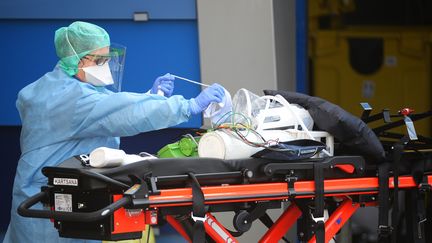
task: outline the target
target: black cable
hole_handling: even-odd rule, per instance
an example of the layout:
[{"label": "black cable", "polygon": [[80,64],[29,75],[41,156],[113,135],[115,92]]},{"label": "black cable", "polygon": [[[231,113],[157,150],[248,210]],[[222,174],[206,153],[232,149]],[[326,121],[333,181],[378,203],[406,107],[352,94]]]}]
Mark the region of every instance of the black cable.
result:
[{"label": "black cable", "polygon": [[147,238],[146,243],[149,243],[149,238],[151,229],[150,225],[148,225],[147,236]]}]

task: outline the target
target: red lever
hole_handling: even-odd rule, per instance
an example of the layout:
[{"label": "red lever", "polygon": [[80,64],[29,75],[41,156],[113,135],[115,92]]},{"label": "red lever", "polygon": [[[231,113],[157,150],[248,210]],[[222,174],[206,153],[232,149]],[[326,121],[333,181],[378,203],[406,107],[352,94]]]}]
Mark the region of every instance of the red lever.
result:
[{"label": "red lever", "polygon": [[399,111],[399,113],[405,116],[407,116],[414,112],[414,109],[408,108],[403,108],[403,109]]}]

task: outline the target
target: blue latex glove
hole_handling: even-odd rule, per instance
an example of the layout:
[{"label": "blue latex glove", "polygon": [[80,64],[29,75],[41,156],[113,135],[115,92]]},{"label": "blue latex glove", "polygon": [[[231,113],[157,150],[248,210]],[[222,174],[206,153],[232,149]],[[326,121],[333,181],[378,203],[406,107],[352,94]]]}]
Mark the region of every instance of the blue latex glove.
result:
[{"label": "blue latex glove", "polygon": [[168,73],[164,75],[159,77],[155,80],[152,88],[150,91],[151,94],[158,94],[158,90],[162,91],[164,96],[166,97],[170,97],[172,94],[174,90],[174,81],[175,77]]},{"label": "blue latex glove", "polygon": [[214,84],[209,87],[205,89],[195,98],[190,100],[189,105],[190,103],[189,109],[191,114],[197,114],[203,111],[213,102],[219,103],[223,101],[225,94],[224,88],[220,85],[218,84]]}]

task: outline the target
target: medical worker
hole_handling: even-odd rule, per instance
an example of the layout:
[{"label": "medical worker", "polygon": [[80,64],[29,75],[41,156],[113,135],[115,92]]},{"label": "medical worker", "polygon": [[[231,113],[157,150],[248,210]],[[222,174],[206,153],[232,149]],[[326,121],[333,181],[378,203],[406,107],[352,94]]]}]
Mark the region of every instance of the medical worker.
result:
[{"label": "medical worker", "polygon": [[[202,91],[197,97],[188,100],[179,95],[172,95],[174,87],[173,77],[168,74],[157,78],[148,93],[119,92],[123,67],[125,48],[112,46],[108,33],[100,27],[87,22],[75,22],[67,27],[62,27],[55,32],[55,44],[56,52],[60,60],[54,69],[20,91],[16,103],[22,122],[22,127],[20,143],[22,152],[18,165],[14,182],[11,220],[4,241],[17,243],[32,242],[63,242],[78,241],[73,239],[60,238],[57,231],[48,219],[25,218],[17,215],[17,207],[21,202],[40,191],[40,187],[47,184],[47,178],[41,174],[41,169],[46,166],[55,166],[74,155],[85,154],[101,146],[119,148],[120,137],[135,135],[139,133],[170,127],[186,121],[194,114],[198,114],[205,110],[212,102],[221,102],[225,94],[222,86],[214,84]],[[41,204],[34,207],[41,209]]]}]

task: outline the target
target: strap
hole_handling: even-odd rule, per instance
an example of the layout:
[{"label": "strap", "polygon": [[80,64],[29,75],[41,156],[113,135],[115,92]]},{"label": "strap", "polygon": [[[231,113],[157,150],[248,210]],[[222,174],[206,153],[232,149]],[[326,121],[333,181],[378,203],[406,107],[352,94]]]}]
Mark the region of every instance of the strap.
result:
[{"label": "strap", "polygon": [[[400,163],[404,147],[401,143],[397,143],[394,147],[393,154],[393,179],[394,183],[393,196],[392,225],[393,229],[392,236],[392,243],[396,243],[397,237],[398,227],[400,214],[399,216],[399,180],[398,181],[399,173]],[[402,138],[402,143],[404,140],[404,138]]]},{"label": "strap", "polygon": [[315,197],[314,201],[315,207],[313,214],[314,218],[320,218],[320,219],[316,221],[315,228],[316,242],[319,243],[324,243],[325,241],[325,226],[323,218],[324,216],[324,175],[323,168],[319,163],[315,163],[314,166],[314,175],[315,193]]},{"label": "strap", "polygon": [[427,176],[423,176],[423,180],[420,184],[419,186],[419,190],[418,190],[414,192],[417,196],[416,200],[413,202],[417,202],[417,212],[415,215],[417,216],[415,224],[416,226],[416,242],[420,242],[421,243],[425,242],[426,235],[425,228],[426,223],[427,219],[427,215],[426,194],[432,190],[432,186],[428,184],[428,180]]},{"label": "strap", "polygon": [[423,182],[422,181],[424,176],[425,168],[425,158],[420,159],[412,162],[414,163],[411,164],[411,173],[413,177],[415,183],[418,185]]},{"label": "strap", "polygon": [[319,218],[323,217],[324,213],[324,179],[323,168],[318,164],[320,163],[315,163],[314,166],[314,174],[315,194],[315,200],[314,198],[315,209],[313,213],[314,218]]},{"label": "strap", "polygon": [[188,174],[191,179],[192,192],[193,210],[191,216],[194,221],[195,221],[194,225],[193,234],[193,243],[204,243],[206,238],[204,225],[206,218],[206,213],[204,199],[204,195],[201,189],[201,187],[198,181],[193,173],[189,172]]},{"label": "strap", "polygon": [[288,174],[285,178],[286,183],[287,181],[288,193],[288,198],[291,200],[295,199],[296,193],[294,185],[298,178],[294,176],[288,176]]},{"label": "strap", "polygon": [[384,162],[378,166],[378,179],[379,183],[378,204],[379,211],[378,222],[378,236],[379,242],[388,242],[390,236],[392,232],[392,227],[388,225],[388,218],[389,204],[388,200],[389,196],[389,182],[388,184],[390,164],[389,162]]},{"label": "strap", "polygon": [[316,242],[319,243],[324,243],[325,241],[325,224],[323,220],[320,220],[316,222],[315,226],[315,230]]},{"label": "strap", "polygon": [[413,215],[415,215],[417,220],[416,221],[416,232],[414,232],[415,236],[415,242],[422,243],[426,242],[425,241],[425,224],[426,220],[425,197],[425,193],[419,191],[413,193],[418,195],[416,209],[417,209],[417,213]]}]

